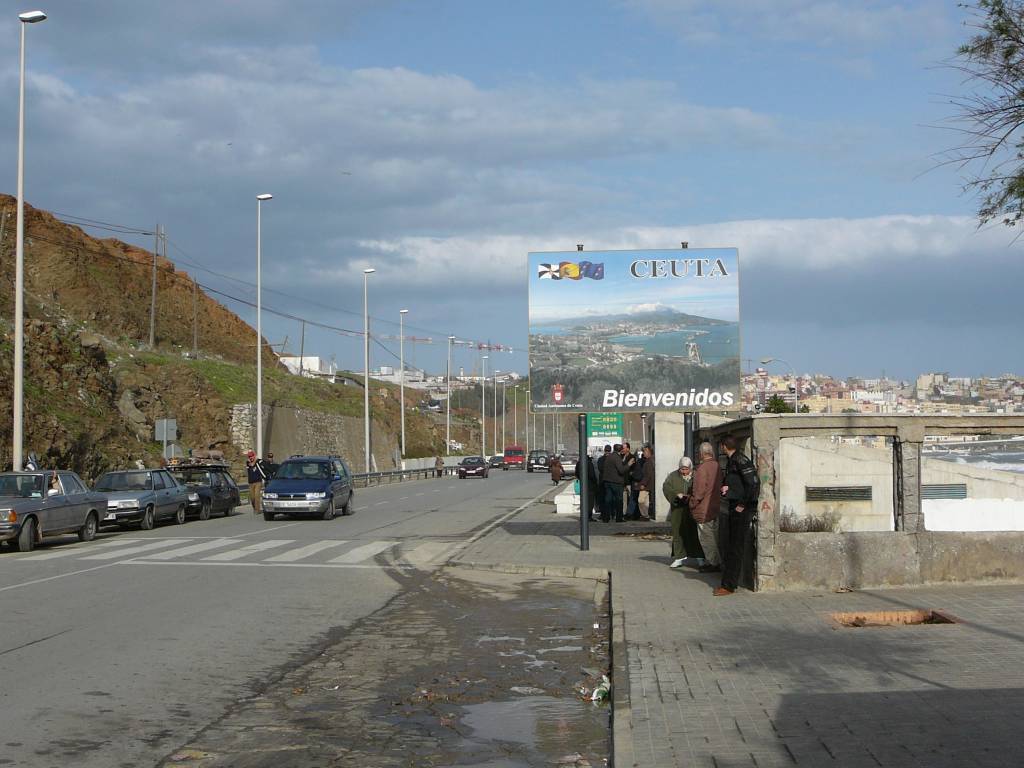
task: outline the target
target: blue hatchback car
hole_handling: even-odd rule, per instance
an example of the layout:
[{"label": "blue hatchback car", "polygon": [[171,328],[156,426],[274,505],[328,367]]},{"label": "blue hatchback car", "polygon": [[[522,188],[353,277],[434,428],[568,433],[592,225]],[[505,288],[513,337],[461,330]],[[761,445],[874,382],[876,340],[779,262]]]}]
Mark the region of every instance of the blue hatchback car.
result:
[{"label": "blue hatchback car", "polygon": [[353,493],[351,473],[344,461],[337,457],[323,456],[293,456],[282,463],[273,478],[265,484],[262,495],[262,508],[265,521],[273,520],[275,515],[298,516],[311,516],[330,521],[337,514],[348,515],[352,513]]}]

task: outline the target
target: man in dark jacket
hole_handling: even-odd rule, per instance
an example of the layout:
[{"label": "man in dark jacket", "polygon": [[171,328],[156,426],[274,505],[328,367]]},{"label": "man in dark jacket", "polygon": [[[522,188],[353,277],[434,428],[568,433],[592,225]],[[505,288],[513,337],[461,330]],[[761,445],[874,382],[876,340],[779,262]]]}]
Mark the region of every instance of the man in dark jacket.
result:
[{"label": "man in dark jacket", "polygon": [[601,474],[601,478],[605,487],[605,498],[606,508],[603,512],[603,516],[614,517],[615,522],[623,522],[623,494],[624,482],[627,471],[622,454],[623,446],[617,443],[611,452],[605,454]]},{"label": "man in dark jacket", "polygon": [[612,446],[605,444],[602,455],[596,460],[596,475],[598,480],[597,493],[595,501],[600,518],[602,522],[609,522],[610,518],[610,511],[607,505],[606,498],[606,489],[603,477],[603,468],[608,456],[611,454]]},{"label": "man in dark jacket", "polygon": [[262,490],[264,483],[268,477],[267,473],[264,468],[262,459],[258,458],[254,450],[250,450],[247,454],[247,459],[246,466],[249,489],[248,493],[254,516],[262,514]]},{"label": "man in dark jacket", "polygon": [[[578,460],[575,467],[575,476],[580,483],[581,489],[581,514],[586,513],[591,521],[594,521],[594,515],[595,501],[597,497],[598,487],[597,477],[593,461],[588,455],[584,454]],[[586,471],[587,493],[586,499],[582,498],[584,471]]]},{"label": "man in dark jacket", "polygon": [[738,441],[730,435],[723,439],[722,445],[728,457],[721,494],[727,499],[729,504],[728,543],[725,549],[721,586],[714,590],[714,596],[732,595],[737,587],[742,566],[742,561],[753,515],[758,503],[760,484],[754,463],[737,449]]}]

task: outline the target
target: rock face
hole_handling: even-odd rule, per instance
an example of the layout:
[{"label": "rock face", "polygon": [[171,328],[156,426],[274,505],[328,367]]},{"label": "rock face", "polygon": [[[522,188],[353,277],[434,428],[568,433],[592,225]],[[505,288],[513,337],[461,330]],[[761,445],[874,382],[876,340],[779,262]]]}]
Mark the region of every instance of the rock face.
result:
[{"label": "rock face", "polygon": [[136,407],[131,391],[125,390],[121,395],[117,403],[117,409],[125,420],[129,427],[141,441],[149,440],[152,432],[145,414]]}]

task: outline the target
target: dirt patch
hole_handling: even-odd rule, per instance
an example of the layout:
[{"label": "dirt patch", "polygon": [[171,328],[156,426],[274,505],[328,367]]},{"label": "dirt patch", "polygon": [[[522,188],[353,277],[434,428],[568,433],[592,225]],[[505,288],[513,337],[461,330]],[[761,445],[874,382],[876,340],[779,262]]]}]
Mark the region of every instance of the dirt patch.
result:
[{"label": "dirt patch", "polygon": [[362,622],[313,661],[289,673],[261,695],[242,703],[168,758],[162,765],[195,766],[455,766],[598,766],[607,764],[610,752],[608,704],[591,702],[588,695],[608,671],[608,608],[603,584],[583,579],[537,578],[460,569],[439,572]]}]

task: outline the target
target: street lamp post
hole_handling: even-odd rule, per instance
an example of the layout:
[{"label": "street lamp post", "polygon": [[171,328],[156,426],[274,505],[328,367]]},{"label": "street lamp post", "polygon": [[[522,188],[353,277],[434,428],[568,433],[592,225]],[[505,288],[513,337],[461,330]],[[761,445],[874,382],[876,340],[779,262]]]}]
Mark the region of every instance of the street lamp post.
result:
[{"label": "street lamp post", "polygon": [[261,313],[261,273],[262,265],[261,242],[261,211],[262,203],[272,199],[272,195],[267,193],[257,195],[257,265],[256,276],[257,280],[256,293],[257,336],[256,353],[257,403],[256,426],[256,441],[255,450],[258,458],[263,458],[263,422],[262,399],[262,336]]},{"label": "street lamp post", "polygon": [[481,436],[481,458],[486,456],[486,386],[486,362],[489,355],[483,355],[481,359],[481,427],[482,431]]},{"label": "street lamp post", "polygon": [[23,420],[24,308],[24,123],[25,101],[25,25],[44,21],[47,17],[44,12],[37,10],[18,14],[21,22],[20,41],[18,139],[16,206],[16,256],[14,338],[13,391],[12,459],[14,471],[21,471],[23,467]]},{"label": "street lamp post", "polygon": [[400,309],[400,396],[401,430],[401,457],[405,459],[406,449],[405,414],[404,387],[404,317],[410,311],[407,309]]},{"label": "street lamp post", "polygon": [[765,358],[760,361],[762,365],[767,365],[773,362],[778,362],[783,364],[790,368],[794,378],[794,413],[799,413],[799,380],[794,367],[786,361],[775,357],[768,357],[770,358]]},{"label": "street lamp post", "polygon": [[450,432],[451,426],[451,378],[452,356],[452,345],[456,336],[448,336],[448,343],[447,386],[446,415],[446,452],[450,454],[451,448],[451,436]]},{"label": "street lamp post", "polygon": [[493,455],[497,455],[497,436],[498,431],[497,426],[497,395],[498,389],[497,385],[498,381],[498,375],[501,371],[495,370],[493,374],[493,418],[492,422],[493,428],[493,435],[492,439],[493,451]]},{"label": "street lamp post", "polygon": [[501,440],[503,451],[507,444],[506,435],[506,389],[507,381],[503,379],[502,384],[502,406],[501,410],[502,416],[502,440]]},{"label": "street lamp post", "polygon": [[513,397],[514,401],[513,414],[513,442],[515,445],[519,445],[518,436],[518,385],[513,386]]},{"label": "street lamp post", "polygon": [[369,387],[369,325],[368,302],[368,276],[376,271],[374,268],[367,268],[363,270],[364,276],[364,464],[366,473],[371,473],[370,428]]}]

